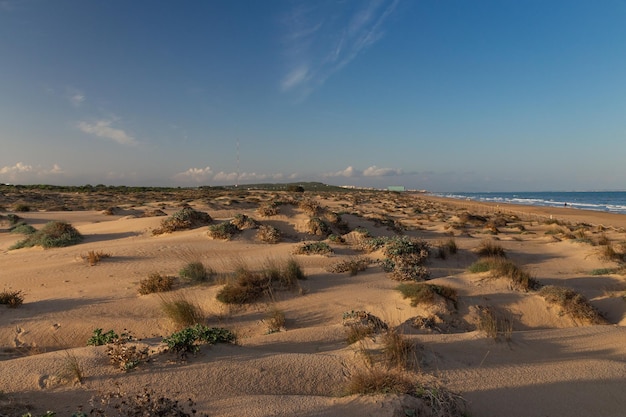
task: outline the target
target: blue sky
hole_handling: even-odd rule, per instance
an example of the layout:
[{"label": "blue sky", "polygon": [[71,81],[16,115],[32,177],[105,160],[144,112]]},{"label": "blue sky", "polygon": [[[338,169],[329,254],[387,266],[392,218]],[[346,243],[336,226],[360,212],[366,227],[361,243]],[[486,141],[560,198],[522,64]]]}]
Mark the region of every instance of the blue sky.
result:
[{"label": "blue sky", "polygon": [[185,186],[264,182],[322,181],[330,184],[381,187],[393,185],[436,191],[626,190],[626,1],[529,0],[465,1],[358,0],[252,1],[0,0],[0,182],[19,183]]}]

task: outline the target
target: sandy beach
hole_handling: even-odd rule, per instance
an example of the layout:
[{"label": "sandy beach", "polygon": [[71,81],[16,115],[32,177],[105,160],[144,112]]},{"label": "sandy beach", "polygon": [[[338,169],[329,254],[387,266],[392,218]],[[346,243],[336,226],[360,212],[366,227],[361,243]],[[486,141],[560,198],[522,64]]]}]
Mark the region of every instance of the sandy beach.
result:
[{"label": "sandy beach", "polygon": [[[4,195],[0,221],[0,291],[21,294],[24,302],[15,308],[0,304],[0,416],[43,415],[49,409],[62,416],[115,403],[115,395],[132,399],[146,392],[184,402],[191,398],[197,411],[212,416],[442,416],[507,417],[624,416],[626,412],[626,216],[572,209],[489,204],[432,197],[421,194],[362,191],[303,193],[241,190],[204,195],[145,195],[140,198],[62,195],[55,204]],[[226,329],[236,336],[236,343],[201,344],[197,351],[182,355],[168,348],[163,339],[185,328],[168,314],[164,305],[182,299],[199,309],[202,326]],[[266,285],[255,300],[240,303],[219,301],[242,268],[255,275],[295,260],[307,278],[286,284]],[[39,246],[11,249],[27,235],[10,232],[17,221],[40,230],[52,220],[70,223],[85,239],[75,245],[45,249]],[[397,289],[405,272],[394,269],[407,260],[387,249],[395,242],[422,244],[429,249],[418,268],[410,264],[410,272],[420,271],[419,285],[432,285],[436,294],[413,302]],[[383,387],[376,392],[354,393],[355,377],[377,373],[409,379],[410,390]],[[164,223],[185,209],[211,216],[207,223],[158,234]],[[86,345],[96,329],[132,334],[131,340],[97,346]],[[173,280],[171,291],[140,294],[141,282],[156,274]],[[181,269],[196,261],[211,271],[207,279],[197,283],[181,275]],[[517,275],[476,267],[478,261],[506,260]],[[94,201],[109,208],[61,211],[58,206],[72,206],[72,198]],[[111,349],[130,348],[145,352],[121,364],[111,360]],[[390,334],[402,340],[405,356],[396,362],[387,355]],[[569,289],[579,305],[558,304],[549,288]],[[236,223],[229,240],[216,237],[217,225]],[[306,253],[305,243],[331,248],[328,254]],[[267,242],[260,231],[277,230],[277,243]],[[363,260],[363,269],[336,272],[358,260]],[[353,330],[369,330],[350,344]],[[13,211],[18,203],[30,207],[30,211]],[[90,263],[90,253],[104,256]],[[386,328],[371,325],[377,317]]]}]

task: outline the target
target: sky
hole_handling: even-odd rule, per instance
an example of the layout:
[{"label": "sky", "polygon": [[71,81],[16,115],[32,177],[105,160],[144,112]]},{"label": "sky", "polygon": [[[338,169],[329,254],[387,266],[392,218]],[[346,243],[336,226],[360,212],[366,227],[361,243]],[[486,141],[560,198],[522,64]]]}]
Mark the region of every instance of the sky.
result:
[{"label": "sky", "polygon": [[0,182],[16,184],[186,186],[318,181],[330,184],[378,188],[395,185],[438,192],[626,190],[626,0],[266,0],[161,1],[157,0],[0,0]]}]

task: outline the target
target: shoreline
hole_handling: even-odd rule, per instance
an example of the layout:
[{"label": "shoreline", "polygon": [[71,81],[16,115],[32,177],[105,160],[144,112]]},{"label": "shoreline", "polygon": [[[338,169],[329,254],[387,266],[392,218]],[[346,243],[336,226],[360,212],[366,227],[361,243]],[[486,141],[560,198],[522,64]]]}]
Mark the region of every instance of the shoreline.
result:
[{"label": "shoreline", "polygon": [[420,198],[429,201],[444,203],[459,208],[463,208],[477,212],[488,213],[500,212],[505,213],[542,220],[554,219],[574,223],[586,223],[595,226],[612,226],[618,228],[626,228],[626,214],[605,212],[573,208],[524,205],[507,203],[500,203],[484,202],[472,200],[463,200],[447,197],[434,196],[423,194],[415,194]]}]

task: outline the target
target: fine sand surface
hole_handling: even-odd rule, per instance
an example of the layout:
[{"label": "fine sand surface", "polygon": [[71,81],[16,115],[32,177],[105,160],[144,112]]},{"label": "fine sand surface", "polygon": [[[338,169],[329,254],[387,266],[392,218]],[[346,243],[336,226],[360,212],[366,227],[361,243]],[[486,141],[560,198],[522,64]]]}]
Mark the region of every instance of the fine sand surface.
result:
[{"label": "fine sand surface", "polygon": [[[283,232],[278,244],[260,243],[254,229],[244,230],[228,241],[209,238],[207,226],[153,236],[165,216],[143,217],[157,209],[171,216],[183,207],[179,200],[154,197],[139,204],[120,204],[107,211],[35,211],[15,213],[38,230],[51,220],[70,222],[86,239],[70,247],[46,249],[39,247],[10,250],[24,236],[10,233],[6,217],[12,207],[6,204],[0,228],[0,290],[23,292],[24,304],[15,309],[0,305],[0,415],[42,414],[49,409],[64,417],[81,408],[88,412],[90,398],[118,391],[130,396],[143,393],[144,388],[176,400],[194,399],[196,410],[214,416],[411,416],[421,406],[408,394],[346,395],[346,387],[353,375],[367,368],[381,345],[382,335],[374,334],[355,344],[347,344],[343,313],[362,310],[377,316],[417,346],[407,373],[413,379],[434,384],[462,397],[473,417],[626,416],[626,277],[619,263],[604,257],[606,242],[618,252],[626,249],[626,216],[579,210],[493,205],[387,192],[303,193],[242,191],[186,201],[194,210],[207,212],[216,224],[243,214]],[[366,229],[372,237],[402,235],[426,240],[432,248],[427,264],[431,283],[453,287],[459,295],[456,310],[443,301],[413,307],[395,288],[399,285],[376,262],[356,275],[327,272],[330,266],[359,255],[382,260],[382,252],[362,253],[359,244],[365,238],[356,230]],[[540,284],[568,287],[585,297],[604,317],[606,324],[590,324],[549,303],[536,291],[520,291],[488,272],[470,273],[467,268],[481,257],[475,251],[488,240],[504,249],[507,258],[532,275]],[[247,305],[226,305],[215,299],[230,274],[241,264],[256,271],[271,262],[279,263],[293,257],[308,276],[296,290],[280,291]],[[226,328],[237,334],[237,344],[205,346],[183,359],[164,349],[162,339],[178,329],[162,308],[162,301],[181,296],[202,308],[206,325]],[[85,346],[95,329],[132,332],[138,346],[149,348],[151,360],[126,373],[111,365],[104,346]],[[324,210],[321,218],[334,211],[347,225],[340,231],[328,220],[336,235],[344,234],[345,243],[333,242],[307,232],[310,215],[296,203],[303,198],[316,200]],[[193,285],[178,277],[180,269],[190,261],[199,261],[216,272],[214,282]],[[177,277],[174,292],[139,295],[139,282],[154,273]],[[481,307],[496,311],[511,327],[495,339],[479,328]],[[324,240],[335,250],[331,256],[292,254],[301,243]],[[286,320],[279,332],[268,333],[268,313],[282,310]],[[73,382],[66,371],[71,360],[77,362],[84,376],[82,383]],[[436,256],[438,246],[452,238],[459,250],[444,257]],[[260,216],[258,206],[281,200],[277,215]],[[84,259],[90,250],[111,255],[92,266]],[[417,316],[434,318],[436,325],[429,328],[412,324]]]}]

